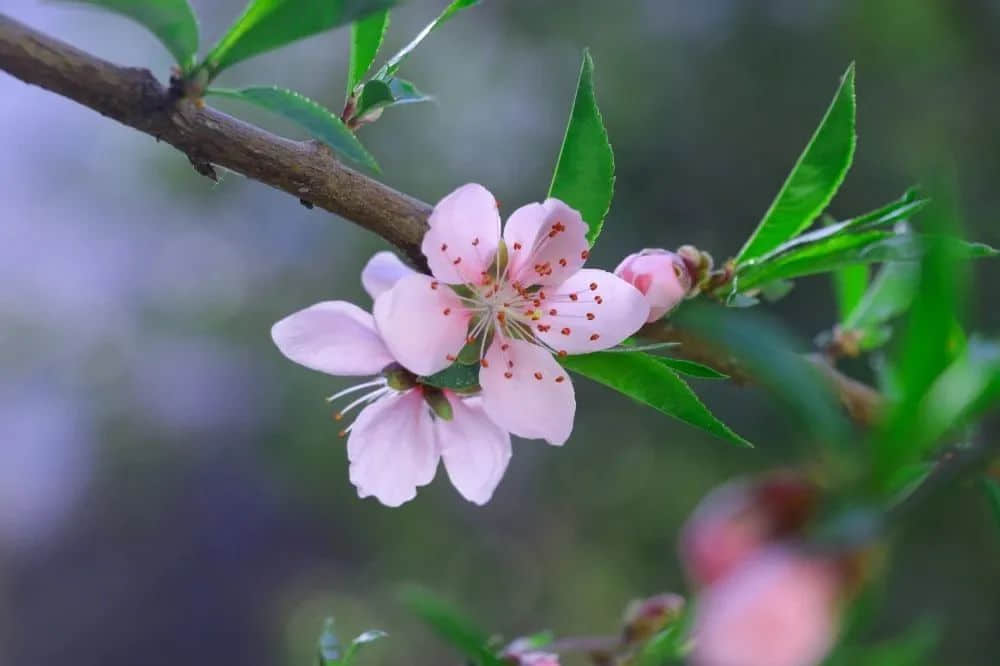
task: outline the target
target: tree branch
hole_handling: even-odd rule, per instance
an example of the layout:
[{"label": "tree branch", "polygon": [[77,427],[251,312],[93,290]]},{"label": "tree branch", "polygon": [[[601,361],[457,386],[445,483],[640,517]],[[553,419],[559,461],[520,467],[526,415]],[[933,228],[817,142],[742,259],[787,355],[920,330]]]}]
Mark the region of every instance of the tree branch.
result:
[{"label": "tree branch", "polygon": [[25,82],[54,92],[169,144],[186,154],[201,174],[213,176],[212,164],[223,166],[341,216],[387,239],[420,266],[424,261],[419,249],[431,207],[341,164],[325,145],[312,141],[301,142],[282,138],[190,99],[177,98],[146,69],[120,67],[35,30],[0,13],[0,68]]},{"label": "tree branch", "polygon": [[[213,178],[216,164],[286,192],[308,204],[321,207],[379,235],[400,249],[416,266],[426,266],[420,247],[431,206],[341,164],[326,146],[314,141],[294,141],[278,136],[203,105],[202,101],[184,98],[164,86],[146,69],[119,66],[70,46],[0,13],[0,68],[23,81],[59,94],[168,144],[186,154],[198,172]],[[843,375],[827,364],[821,366],[854,420],[868,426],[875,420],[882,399],[874,390]],[[681,330],[666,325],[664,340],[681,342],[681,355],[713,367],[741,383],[749,379],[737,361]]]}]

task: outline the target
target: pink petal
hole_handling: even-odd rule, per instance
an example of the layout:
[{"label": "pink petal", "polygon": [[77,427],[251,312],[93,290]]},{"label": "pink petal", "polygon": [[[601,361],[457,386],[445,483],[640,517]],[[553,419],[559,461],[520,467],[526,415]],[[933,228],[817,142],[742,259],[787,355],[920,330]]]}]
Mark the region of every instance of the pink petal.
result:
[{"label": "pink petal", "polygon": [[516,210],[508,219],[504,231],[504,239],[509,255],[508,275],[511,282],[519,283],[525,287],[533,285],[558,285],[579,269],[587,258],[589,245],[586,239],[587,226],[578,212],[557,199],[549,199],[541,204],[528,204]]},{"label": "pink petal", "polygon": [[618,344],[636,332],[646,321],[650,308],[642,293],[619,277],[605,271],[593,269],[581,269],[562,284],[552,293],[542,290],[546,297],[541,307],[542,317],[536,324],[536,334],[554,349],[572,354],[586,353],[606,349]]},{"label": "pink petal", "polygon": [[449,392],[447,396],[453,410],[453,419],[449,421],[441,419],[434,420],[438,444],[445,468],[452,483],[462,496],[474,503],[482,505],[488,502],[505,471],[512,454],[509,434],[488,418],[478,398],[462,399]]},{"label": "pink petal", "polygon": [[453,284],[479,283],[483,273],[491,264],[495,256],[500,236],[500,220],[496,200],[490,192],[479,184],[466,184],[448,195],[437,204],[428,220],[430,228],[424,237],[421,248],[435,277],[441,281]]},{"label": "pink petal", "polygon": [[316,304],[286,317],[272,327],[272,338],[282,353],[291,360],[312,369],[335,375],[374,375],[395,361],[376,330],[372,316],[351,303],[340,301],[330,301]]},{"label": "pink petal", "polygon": [[420,391],[413,390],[379,399],[360,412],[352,427],[348,440],[349,473],[351,482],[357,487],[359,497],[375,496],[384,505],[395,507],[415,498],[417,487],[428,484],[433,479],[439,458],[431,416]]},{"label": "pink petal", "polygon": [[367,263],[361,273],[362,286],[373,300],[389,289],[401,278],[416,272],[400,260],[393,252],[382,251],[375,254]]},{"label": "pink petal", "polygon": [[425,275],[415,273],[401,279],[390,289],[377,298],[374,305],[374,317],[379,331],[393,357],[406,368],[419,375],[429,375],[449,367],[466,341],[470,314],[450,287]]},{"label": "pink petal", "polygon": [[480,370],[480,382],[484,409],[492,420],[507,431],[524,438],[542,438],[555,445],[562,445],[568,438],[572,430],[575,407],[574,391],[568,374],[545,348],[522,340],[495,339],[486,354],[487,365]]}]

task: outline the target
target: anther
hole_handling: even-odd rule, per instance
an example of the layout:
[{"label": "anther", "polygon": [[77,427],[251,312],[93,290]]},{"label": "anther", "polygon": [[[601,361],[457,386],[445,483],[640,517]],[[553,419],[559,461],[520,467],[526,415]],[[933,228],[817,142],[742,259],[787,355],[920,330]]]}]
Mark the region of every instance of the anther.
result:
[{"label": "anther", "polygon": [[452,261],[453,265],[457,265],[461,262],[462,258],[460,255],[459,257],[457,257]]},{"label": "anther", "polygon": [[555,316],[558,314],[556,309],[552,308],[554,309],[550,309],[548,313],[551,316]]},{"label": "anther", "polygon": [[502,344],[501,345],[501,351],[506,351],[508,350],[510,345],[508,343],[504,343]]},{"label": "anther", "polygon": [[480,363],[483,368],[488,368],[489,364],[488,360],[484,358],[480,360]]},{"label": "anther", "polygon": [[540,332],[545,332],[549,331],[551,327],[550,325],[539,324],[538,323],[537,328]]},{"label": "anther", "polygon": [[342,420],[343,416],[344,416],[343,413],[338,411],[333,415],[334,421],[338,421]]},{"label": "anther", "polygon": [[446,360],[453,362],[457,360],[457,359],[454,355],[450,354],[447,354],[446,356]]},{"label": "anther", "polygon": [[578,296],[577,294],[573,293],[569,294],[570,301],[577,301],[579,297]]},{"label": "anther", "polygon": [[595,282],[591,282],[589,286],[590,290],[593,291],[597,290],[598,286],[599,285]]},{"label": "anther", "polygon": [[447,251],[448,246],[446,243],[442,243],[442,244],[440,247],[440,251],[443,252]]},{"label": "anther", "polygon": [[599,339],[600,335],[596,333],[595,333],[591,335],[589,339],[592,341],[595,341]]},{"label": "anther", "polygon": [[586,312],[586,318],[589,320],[594,320],[595,318],[595,314],[593,313],[588,312],[587,314]]},{"label": "anther", "polygon": [[565,350],[559,350],[557,354],[560,357],[566,357],[568,354],[569,353]]},{"label": "anther", "polygon": [[560,258],[558,263],[563,267],[566,267],[568,262],[567,261],[565,258]]},{"label": "anther", "polygon": [[583,250],[580,255],[582,260],[586,260],[589,256],[589,251],[587,250]]},{"label": "anther", "polygon": [[439,282],[437,281],[432,281],[430,285],[430,286],[432,290],[436,290],[438,288],[439,284]]},{"label": "anther", "polygon": [[451,308],[446,308],[448,307],[444,308],[443,313],[446,316],[450,315],[451,311]]},{"label": "anther", "polygon": [[567,336],[571,334],[571,329],[567,327],[565,327],[560,331],[562,335]]},{"label": "anther", "polygon": [[504,377],[507,379],[511,379],[513,375],[510,371],[508,371],[504,373]]},{"label": "anther", "polygon": [[565,380],[565,376],[559,376],[555,378],[555,382],[557,383],[561,383]]},{"label": "anther", "polygon": [[597,304],[599,305],[603,303],[603,299],[601,296],[597,295],[594,299]]},{"label": "anther", "polygon": [[480,239],[477,237],[475,237],[472,241],[472,245],[474,246],[478,246]]},{"label": "anther", "polygon": [[519,250],[523,247],[521,243],[519,242],[515,242],[513,245],[513,249],[515,250]]},{"label": "anther", "polygon": [[543,378],[543,376],[541,372],[536,372],[535,371],[534,376],[536,379],[537,380],[542,380]]}]

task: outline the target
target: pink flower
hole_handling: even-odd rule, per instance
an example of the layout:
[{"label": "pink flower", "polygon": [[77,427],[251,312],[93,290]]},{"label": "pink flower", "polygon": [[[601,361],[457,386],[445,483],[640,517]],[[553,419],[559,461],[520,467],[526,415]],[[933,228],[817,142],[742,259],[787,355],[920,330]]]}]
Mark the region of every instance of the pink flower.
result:
[{"label": "pink flower", "polygon": [[557,654],[538,651],[531,651],[527,652],[513,654],[509,653],[504,655],[507,661],[518,666],[560,666],[559,658]]},{"label": "pink flower", "polygon": [[661,318],[675,308],[687,295],[692,285],[691,275],[682,258],[673,252],[661,249],[644,249],[625,258],[615,270],[615,274],[634,286],[645,296],[650,308],[647,322],[652,322]]},{"label": "pink flower", "polygon": [[495,197],[481,185],[467,184],[442,199],[432,213],[422,247],[433,275],[408,274],[375,300],[374,316],[387,347],[403,366],[420,375],[431,375],[451,365],[466,344],[478,344],[483,405],[487,414],[506,431],[527,438],[543,438],[553,444],[563,444],[571,433],[575,407],[574,391],[568,376],[551,354],[580,354],[616,346],[645,322],[649,308],[636,288],[608,272],[582,268],[589,253],[585,225],[578,212],[556,199],[525,205],[511,214],[502,233]]},{"label": "pink flower", "polygon": [[691,662],[696,666],[812,666],[821,662],[833,646],[838,627],[837,605],[841,580],[836,566],[828,560],[812,558],[787,548],[775,547],[762,552],[707,589],[702,595],[697,606],[693,632],[695,644]]},{"label": "pink flower", "polygon": [[[355,408],[363,406],[355,421],[341,432],[348,435],[349,476],[360,497],[374,496],[386,506],[398,506],[415,497],[417,487],[428,484],[433,478],[440,458],[453,485],[465,498],[477,504],[486,504],[502,477],[511,456],[510,436],[487,417],[478,398],[463,398],[450,391],[441,392],[417,383],[415,378],[401,368],[379,334],[370,314],[345,301],[321,302],[282,319],[272,327],[272,338],[285,357],[309,368],[334,375],[377,377],[332,395],[329,401],[369,389],[337,413],[338,420]],[[379,293],[394,271],[404,267],[388,253],[376,255],[366,268],[362,281],[371,294]],[[436,416],[429,403],[432,398],[446,403],[452,418]]]},{"label": "pink flower", "polygon": [[818,490],[811,482],[792,472],[777,472],[759,479],[734,481],[716,488],[701,501],[683,527],[680,539],[680,551],[681,559],[691,579],[701,585],[709,584],[719,579],[776,539],[787,538],[802,528],[812,515],[818,498]]}]

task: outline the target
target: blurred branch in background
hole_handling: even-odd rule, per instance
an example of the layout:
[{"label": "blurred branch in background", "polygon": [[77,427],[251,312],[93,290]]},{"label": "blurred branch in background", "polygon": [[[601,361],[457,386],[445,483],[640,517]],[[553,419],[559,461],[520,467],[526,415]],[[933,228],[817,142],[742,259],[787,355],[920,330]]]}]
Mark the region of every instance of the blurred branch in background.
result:
[{"label": "blurred branch in background", "polygon": [[[419,267],[425,263],[420,247],[431,205],[399,192],[340,163],[329,149],[318,142],[288,140],[203,105],[200,99],[183,98],[175,89],[163,87],[147,69],[118,66],[35,30],[0,13],[0,68],[20,79],[66,97],[169,144],[186,154],[198,172],[214,179],[216,164],[294,195],[308,205],[316,205],[368,229],[395,245]],[[751,378],[736,358],[675,325],[665,323],[648,326],[643,336],[681,344],[679,354],[723,372],[739,384]],[[810,358],[824,373],[852,419],[861,425],[871,426],[878,412],[882,397],[873,389],[840,373],[827,362]]]}]

